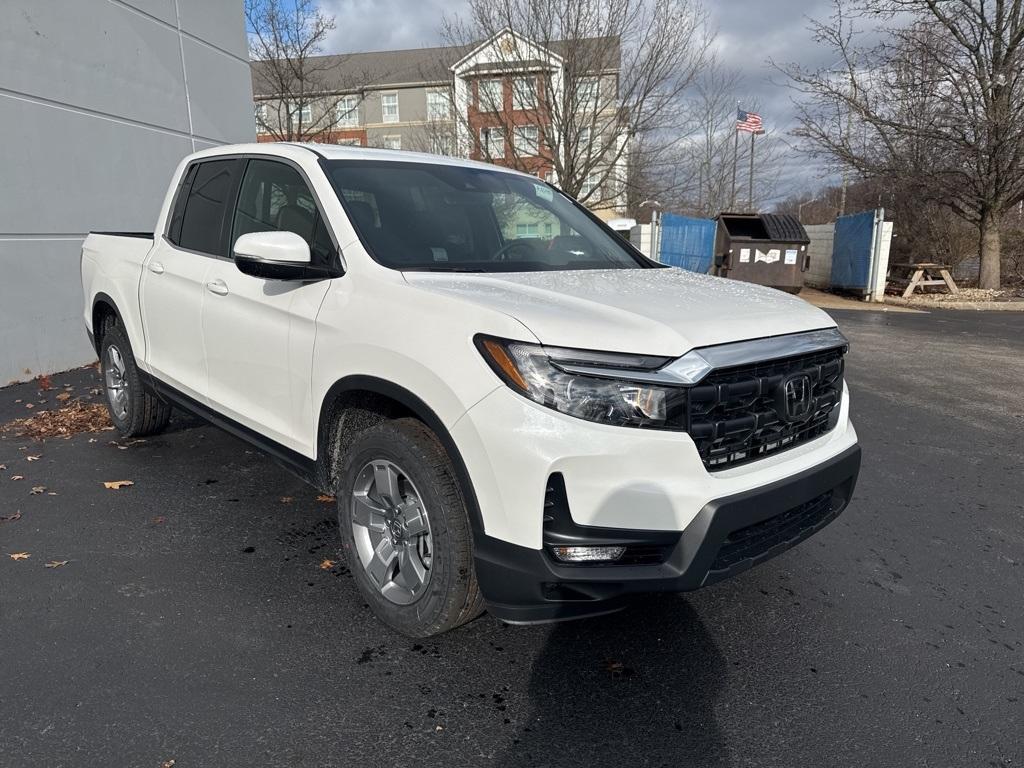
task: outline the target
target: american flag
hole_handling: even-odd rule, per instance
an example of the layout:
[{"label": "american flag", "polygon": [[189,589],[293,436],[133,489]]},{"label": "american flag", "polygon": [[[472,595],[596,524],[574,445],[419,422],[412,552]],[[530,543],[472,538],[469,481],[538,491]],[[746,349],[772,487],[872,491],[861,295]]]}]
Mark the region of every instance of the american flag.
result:
[{"label": "american flag", "polygon": [[765,133],[761,116],[755,113],[738,109],[737,114],[737,123],[736,127],[738,131],[744,131],[759,134]]}]

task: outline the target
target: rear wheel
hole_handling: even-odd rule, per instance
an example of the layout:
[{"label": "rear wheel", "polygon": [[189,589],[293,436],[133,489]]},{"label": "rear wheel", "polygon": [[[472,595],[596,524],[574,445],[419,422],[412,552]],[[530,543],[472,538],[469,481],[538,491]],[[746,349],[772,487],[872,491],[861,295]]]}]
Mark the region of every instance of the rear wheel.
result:
[{"label": "rear wheel", "polygon": [[470,620],[481,613],[483,605],[472,562],[472,541],[467,510],[446,452],[429,429],[416,419],[401,419],[374,426],[355,438],[343,460],[337,493],[341,534],[349,564],[360,591],[376,615],[388,625],[408,636],[424,637],[442,633]]},{"label": "rear wheel", "polygon": [[165,428],[170,418],[171,408],[143,384],[131,347],[124,330],[116,321],[112,321],[103,334],[100,351],[100,365],[106,398],[106,404],[111,420],[120,433],[125,436],[143,436],[158,433]]}]

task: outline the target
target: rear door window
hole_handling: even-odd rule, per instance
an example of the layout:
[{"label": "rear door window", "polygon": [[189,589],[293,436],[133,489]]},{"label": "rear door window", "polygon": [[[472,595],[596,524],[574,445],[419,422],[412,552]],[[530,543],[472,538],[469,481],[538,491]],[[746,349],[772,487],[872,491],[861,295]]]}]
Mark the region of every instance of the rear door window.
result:
[{"label": "rear door window", "polygon": [[217,256],[224,255],[223,241],[225,214],[229,207],[230,197],[235,187],[240,161],[235,159],[201,162],[196,169],[181,218],[180,231],[176,244],[183,248]]}]

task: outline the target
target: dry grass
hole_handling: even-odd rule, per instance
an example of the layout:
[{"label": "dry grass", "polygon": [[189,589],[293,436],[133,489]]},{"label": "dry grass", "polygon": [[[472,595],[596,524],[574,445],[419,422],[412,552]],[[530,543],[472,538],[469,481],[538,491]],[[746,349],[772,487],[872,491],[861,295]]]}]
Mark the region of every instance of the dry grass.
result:
[{"label": "dry grass", "polygon": [[941,292],[924,294],[920,293],[913,294],[909,300],[916,303],[929,304],[951,302],[987,302],[1012,300],[1024,296],[1024,289],[1009,289],[997,290],[974,288],[961,288],[957,294]]}]

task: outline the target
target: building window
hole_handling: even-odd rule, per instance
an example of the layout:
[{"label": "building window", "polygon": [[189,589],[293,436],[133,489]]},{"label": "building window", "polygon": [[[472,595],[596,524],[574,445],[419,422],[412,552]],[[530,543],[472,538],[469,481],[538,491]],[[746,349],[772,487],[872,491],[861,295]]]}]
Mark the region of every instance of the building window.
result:
[{"label": "building window", "polygon": [[298,105],[290,106],[289,110],[294,122],[300,122],[307,127],[312,120],[312,108],[310,103],[305,103],[300,106]]},{"label": "building window", "polygon": [[499,79],[486,79],[478,82],[478,107],[479,111],[489,112],[502,111],[504,106],[503,97],[503,82]]},{"label": "building window", "polygon": [[267,122],[268,110],[266,102],[260,102],[255,105],[254,113],[257,131],[261,133],[267,133],[267,128],[266,126]]},{"label": "building window", "polygon": [[339,100],[336,106],[336,122],[338,126],[349,127],[358,126],[359,122],[358,117],[358,97],[355,95],[346,95]]},{"label": "building window", "polygon": [[382,120],[385,123],[394,123],[399,122],[399,105],[397,93],[381,94]]},{"label": "building window", "polygon": [[513,135],[515,151],[518,156],[534,156],[538,154],[539,133],[537,126],[525,125],[527,126],[515,126],[513,130]]},{"label": "building window", "polygon": [[395,150],[401,150],[401,135],[385,135],[382,140],[382,146],[384,149]]},{"label": "building window", "polygon": [[600,77],[587,77],[580,79],[577,85],[577,98],[580,109],[587,110],[596,110],[599,104],[600,88]]},{"label": "building window", "polygon": [[451,112],[449,96],[447,92],[443,90],[429,90],[427,93],[427,119],[437,121],[448,121],[451,117]]},{"label": "building window", "polygon": [[540,238],[540,228],[538,223],[518,223],[516,226],[516,238]]},{"label": "building window", "polygon": [[505,154],[505,144],[504,137],[500,128],[492,127],[485,127],[480,129],[480,143],[483,153],[486,158],[497,159],[504,158]]},{"label": "building window", "polygon": [[430,153],[437,155],[443,155],[447,156],[453,154],[453,143],[451,135],[447,133],[439,132],[441,133],[432,133],[430,137]]},{"label": "building window", "polygon": [[341,138],[336,141],[336,145],[345,146],[362,146],[362,141],[358,138]]},{"label": "building window", "polygon": [[537,108],[537,93],[536,78],[530,77],[526,78],[515,78],[512,82],[512,97],[513,101],[512,108],[515,110],[525,110]]},{"label": "building window", "polygon": [[580,197],[584,197],[593,193],[596,194],[599,189],[600,183],[600,173],[590,173],[584,180],[580,190]]},{"label": "building window", "polygon": [[578,135],[576,156],[582,158],[592,157],[596,155],[591,146],[592,136],[592,131],[590,126],[580,127]]}]

